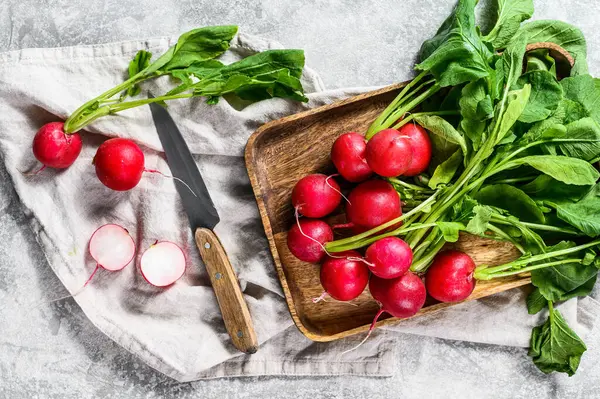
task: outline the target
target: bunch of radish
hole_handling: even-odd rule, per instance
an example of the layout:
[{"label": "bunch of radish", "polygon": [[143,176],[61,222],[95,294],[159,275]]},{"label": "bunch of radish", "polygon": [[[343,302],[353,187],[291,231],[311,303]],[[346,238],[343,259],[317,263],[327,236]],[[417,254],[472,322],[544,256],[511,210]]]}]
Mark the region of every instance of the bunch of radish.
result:
[{"label": "bunch of radish", "polygon": [[[369,336],[381,314],[385,312],[395,317],[406,318],[413,316],[424,306],[428,290],[434,299],[446,302],[463,300],[472,292],[474,285],[473,275],[475,264],[468,255],[455,251],[449,251],[439,254],[430,268],[424,283],[421,277],[409,271],[414,255],[408,244],[400,238],[392,236],[379,239],[368,246],[363,254],[353,250],[334,253],[327,252],[325,245],[334,239],[334,231],[338,228],[350,228],[355,234],[375,228],[400,217],[402,213],[402,202],[399,194],[391,184],[381,178],[402,176],[417,176],[428,168],[432,152],[430,139],[426,130],[413,122],[398,129],[384,129],[367,141],[364,136],[354,132],[344,133],[333,143],[331,157],[339,175],[312,174],[300,179],[293,188],[291,199],[295,212],[295,223],[288,232],[287,242],[290,252],[300,260],[312,263],[321,263],[320,278],[324,293],[313,301],[317,302],[328,296],[339,301],[350,301],[358,297],[368,285],[370,293],[380,306],[369,331]],[[344,199],[347,224],[331,226],[322,219],[339,209]],[[342,176],[348,183],[357,183],[345,197],[335,177]]]}]

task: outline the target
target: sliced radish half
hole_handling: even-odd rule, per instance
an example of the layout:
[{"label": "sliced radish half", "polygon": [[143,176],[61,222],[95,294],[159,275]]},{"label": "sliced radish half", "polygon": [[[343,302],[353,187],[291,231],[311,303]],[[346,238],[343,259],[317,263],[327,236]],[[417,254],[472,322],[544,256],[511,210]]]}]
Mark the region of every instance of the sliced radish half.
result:
[{"label": "sliced radish half", "polygon": [[168,241],[159,241],[152,245],[143,253],[140,263],[140,269],[142,274],[146,281],[152,285],[159,287],[164,287],[175,283],[183,274],[185,270],[186,262],[185,256],[181,248],[177,245]]},{"label": "sliced radish half", "polygon": [[90,238],[89,247],[90,254],[100,267],[110,271],[117,271],[122,269],[132,261],[135,253],[135,244],[133,239],[125,228],[115,224],[106,224],[97,229]]}]

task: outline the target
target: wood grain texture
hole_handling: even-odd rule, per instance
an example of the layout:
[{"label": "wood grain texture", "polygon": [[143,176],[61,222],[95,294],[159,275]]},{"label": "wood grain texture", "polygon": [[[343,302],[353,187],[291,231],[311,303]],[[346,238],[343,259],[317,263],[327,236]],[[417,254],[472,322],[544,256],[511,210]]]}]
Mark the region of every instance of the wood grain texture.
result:
[{"label": "wood grain texture", "polygon": [[[288,230],[294,222],[294,214],[290,201],[291,191],[295,183],[302,177],[311,173],[334,173],[334,168],[329,159],[330,147],[337,137],[349,131],[365,132],[368,126],[396,95],[404,83],[364,94],[265,124],[250,137],[246,149],[246,164],[277,271],[293,320],[299,329],[309,338],[316,341],[329,341],[366,331],[379,307],[367,291],[350,303],[339,302],[332,299],[314,304],[311,299],[322,294],[318,266],[300,261],[289,252],[286,242]],[[461,239],[451,246],[471,254],[477,264],[497,265],[517,258],[520,253],[510,244],[461,234]],[[529,283],[528,276],[518,276],[509,278],[479,282],[469,300],[477,299]],[[419,314],[430,313],[450,305],[429,300]],[[340,209],[328,221],[340,221],[344,210]],[[396,318],[384,318],[377,325],[399,322]],[[343,189],[348,189],[350,185],[341,184]]]},{"label": "wood grain texture", "polygon": [[223,318],[225,326],[235,347],[243,352],[252,354],[258,350],[258,341],[247,305],[243,297],[236,274],[220,241],[213,231],[205,228],[198,228],[195,233],[196,243],[209,275]]}]

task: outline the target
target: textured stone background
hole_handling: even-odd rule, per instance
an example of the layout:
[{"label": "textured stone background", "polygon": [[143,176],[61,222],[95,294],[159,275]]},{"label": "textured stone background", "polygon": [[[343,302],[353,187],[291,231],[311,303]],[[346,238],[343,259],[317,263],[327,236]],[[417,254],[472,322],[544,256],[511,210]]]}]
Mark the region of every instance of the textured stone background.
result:
[{"label": "textured stone background", "polygon": [[[396,376],[387,380],[355,377],[315,378],[294,377],[226,379],[179,384],[150,369],[99,332],[71,299],[33,308],[12,298],[27,291],[32,299],[64,295],[66,291],[48,267],[43,254],[28,228],[18,200],[4,170],[0,169],[0,398],[268,398],[426,398],[430,397],[497,398],[600,397],[600,343],[593,337],[587,337],[588,348],[576,377],[557,375],[546,376],[537,371],[523,349],[449,341],[409,335],[399,344]],[[406,79],[420,43],[434,32],[453,6],[455,0],[331,0],[262,1],[246,0],[221,1],[209,0],[108,0],[104,1],[32,0],[1,0],[0,5],[0,51],[32,47],[49,47],[89,44],[176,34],[198,26],[230,23],[240,25],[242,31],[278,40],[288,47],[305,48],[308,64],[319,72],[328,87],[363,86],[386,84]],[[600,32],[597,28],[600,1],[540,0],[536,2],[536,18],[554,18],[566,20],[581,27],[588,38],[590,71],[597,74],[600,66]]]}]

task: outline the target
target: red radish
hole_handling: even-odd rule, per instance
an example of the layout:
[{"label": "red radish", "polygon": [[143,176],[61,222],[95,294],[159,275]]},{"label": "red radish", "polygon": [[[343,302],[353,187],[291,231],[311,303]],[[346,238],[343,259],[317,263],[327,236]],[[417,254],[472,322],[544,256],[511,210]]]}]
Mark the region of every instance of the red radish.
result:
[{"label": "red radish", "polygon": [[464,300],[473,292],[475,285],[475,280],[473,276],[476,267],[475,263],[471,257],[465,253],[453,250],[449,250],[439,253],[436,257],[426,273],[425,280],[426,287],[430,296],[439,301],[444,302],[456,302]]},{"label": "red radish", "polygon": [[287,238],[287,244],[291,253],[299,259],[305,262],[316,263],[320,261],[326,254],[324,244],[333,240],[334,235],[330,226],[326,223],[320,220],[308,219],[301,219],[289,230]]},{"label": "red radish", "polygon": [[386,129],[377,133],[367,142],[366,151],[366,159],[368,164],[375,173],[384,177],[393,177],[401,175],[407,171],[411,165],[413,156],[413,150],[408,136],[401,134],[398,130],[392,129]]},{"label": "red radish", "polygon": [[156,169],[148,169],[144,168],[144,155],[139,146],[129,139],[115,138],[106,141],[100,145],[93,160],[98,178],[104,185],[116,191],[126,191],[135,187],[139,182],[144,172],[157,174],[167,178],[176,180],[185,186],[196,196],[196,194],[187,183],[176,177],[167,175]]},{"label": "red radish", "polygon": [[113,272],[122,270],[125,267],[132,261],[135,254],[135,243],[127,230],[119,225],[113,224],[106,224],[95,230],[91,237],[88,245],[88,249],[92,258],[96,261],[96,265],[92,273],[83,285],[73,294],[51,300],[51,303],[78,295],[90,282],[100,268]]},{"label": "red radish", "polygon": [[145,280],[150,284],[157,287],[165,287],[171,285],[181,278],[185,272],[186,260],[182,249],[174,243],[167,241],[157,241],[146,250],[143,254],[140,261],[140,270]]},{"label": "red radish", "polygon": [[377,322],[382,313],[386,312],[395,317],[402,318],[406,318],[414,316],[423,306],[425,302],[427,293],[424,285],[419,277],[411,272],[407,273],[394,279],[384,279],[374,276],[371,277],[369,283],[369,289],[372,296],[380,305],[380,309],[375,316],[372,322],[368,332],[364,339],[356,346],[344,352],[345,353],[354,350],[363,344],[369,337],[374,329]]},{"label": "red radish", "polygon": [[348,132],[337,138],[332,147],[331,154],[331,159],[341,176],[348,181],[356,183],[361,182],[369,178],[373,173],[366,160],[365,156],[367,143],[363,135],[353,132]]},{"label": "red radish", "polygon": [[121,270],[130,263],[134,256],[135,252],[135,244],[133,239],[127,230],[120,226],[115,224],[106,224],[97,229],[90,238],[89,245],[89,250],[92,257],[97,263],[97,265],[109,271],[117,271]]},{"label": "red radish", "polygon": [[334,211],[339,204],[342,197],[339,185],[330,177],[320,174],[311,174],[300,179],[296,184],[292,192],[292,204],[302,215],[312,218],[318,218],[323,217]]},{"label": "red radish", "polygon": [[[92,235],[89,242],[88,247],[91,256],[96,262],[96,267],[81,289],[85,288],[92,279],[100,267],[109,271],[120,271],[132,261],[135,253],[135,244],[133,239],[125,228],[115,224],[106,224],[97,229]],[[81,291],[78,291],[74,296]]]},{"label": "red radish", "polygon": [[348,197],[349,202],[346,208],[346,215],[348,222],[352,223],[358,230],[368,230],[378,226],[402,215],[400,196],[389,182],[381,180],[370,180],[362,183],[352,190]]},{"label": "red radish", "polygon": [[81,152],[82,146],[82,141],[79,133],[67,134],[64,131],[64,122],[52,122],[46,124],[41,127],[34,137],[32,146],[34,155],[38,161],[44,165],[43,168],[48,167],[60,169],[66,168],[73,164]]},{"label": "red radish", "polygon": [[362,260],[360,253],[353,251],[338,252],[335,257],[328,257],[322,265],[320,273],[320,280],[326,294],[339,301],[349,301],[356,298],[363,292],[367,285],[369,280],[369,270],[366,265]]},{"label": "red radish", "polygon": [[425,302],[426,298],[426,291],[425,286],[419,277],[415,273],[408,272],[400,277],[393,279],[383,279],[373,276],[369,283],[369,288],[373,298],[381,304],[381,309],[374,320],[374,324],[382,312],[386,312],[395,317],[402,318],[407,318],[413,316],[421,309]]},{"label": "red radish", "polygon": [[93,161],[98,179],[106,186],[117,191],[123,191],[130,190],[138,184],[144,171],[144,155],[140,148],[133,141],[120,138],[113,138],[102,143],[98,149]]},{"label": "red radish", "polygon": [[406,242],[396,237],[386,237],[375,242],[368,247],[365,254],[365,259],[370,270],[375,276],[386,279],[391,279],[399,277],[405,274],[409,269],[413,259],[413,255],[412,251]]},{"label": "red radish", "polygon": [[412,123],[401,126],[400,131],[401,135],[408,136],[410,144],[412,148],[412,160],[409,167],[403,174],[405,176],[415,176],[427,170],[432,156],[432,144],[426,130],[419,125]]}]

